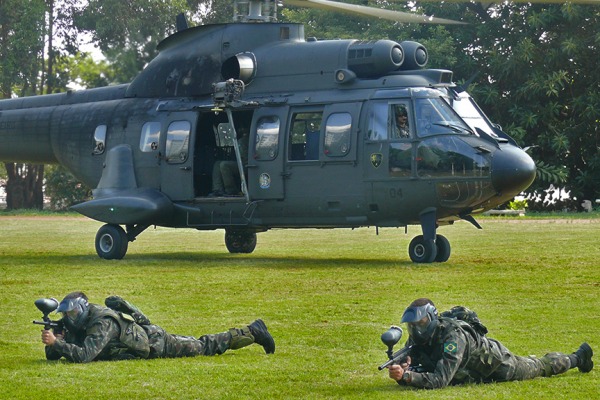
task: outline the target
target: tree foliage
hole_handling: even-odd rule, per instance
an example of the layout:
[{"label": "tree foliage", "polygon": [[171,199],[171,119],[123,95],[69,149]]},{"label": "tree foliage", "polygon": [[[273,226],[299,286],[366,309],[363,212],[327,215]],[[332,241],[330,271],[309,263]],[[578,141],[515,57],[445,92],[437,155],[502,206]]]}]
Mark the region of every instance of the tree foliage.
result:
[{"label": "tree foliage", "polygon": [[61,166],[50,166],[47,170],[45,180],[46,185],[45,194],[50,200],[50,207],[55,210],[66,210],[71,206],[82,201],[87,200],[91,198],[91,190],[76,179],[71,173]]},{"label": "tree foliage", "polygon": [[528,190],[528,194],[543,200],[549,184],[558,184],[579,200],[600,198],[600,76],[597,62],[600,49],[600,7],[568,3],[548,5],[499,4],[485,10],[480,3],[468,3],[460,6],[456,13],[442,14],[448,10],[437,5],[428,4],[428,9],[450,18],[462,18],[470,22],[469,27],[453,28],[452,34],[463,54],[456,57],[458,61],[452,68],[460,74],[482,72],[471,92],[492,119],[525,146],[532,146],[531,153],[538,166],[538,178]]}]

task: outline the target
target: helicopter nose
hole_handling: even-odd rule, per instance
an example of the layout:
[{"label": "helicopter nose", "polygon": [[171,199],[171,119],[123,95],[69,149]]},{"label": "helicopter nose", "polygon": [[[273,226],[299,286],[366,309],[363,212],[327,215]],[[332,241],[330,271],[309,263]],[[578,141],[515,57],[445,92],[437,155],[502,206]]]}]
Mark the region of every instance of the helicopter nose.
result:
[{"label": "helicopter nose", "polygon": [[498,193],[505,201],[510,199],[528,187],[534,181],[536,174],[536,169],[535,164],[531,157],[523,150],[515,146],[506,146],[493,154],[491,169],[492,184]]}]

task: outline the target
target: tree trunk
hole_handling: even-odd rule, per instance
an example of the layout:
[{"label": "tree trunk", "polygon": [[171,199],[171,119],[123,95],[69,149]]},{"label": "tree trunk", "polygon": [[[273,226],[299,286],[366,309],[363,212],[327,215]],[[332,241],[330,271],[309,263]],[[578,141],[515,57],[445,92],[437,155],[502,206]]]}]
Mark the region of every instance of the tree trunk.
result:
[{"label": "tree trunk", "polygon": [[11,163],[5,163],[8,178],[6,182],[6,210],[25,209],[43,209],[43,179],[44,165],[38,165]]}]

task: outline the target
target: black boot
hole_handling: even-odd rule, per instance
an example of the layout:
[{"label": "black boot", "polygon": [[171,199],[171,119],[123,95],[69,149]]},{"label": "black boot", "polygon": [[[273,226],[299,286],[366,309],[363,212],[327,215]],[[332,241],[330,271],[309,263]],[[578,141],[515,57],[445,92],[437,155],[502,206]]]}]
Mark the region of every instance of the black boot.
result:
[{"label": "black boot", "polygon": [[275,343],[273,338],[270,333],[269,333],[265,324],[261,319],[257,319],[248,326],[252,335],[254,336],[254,342],[262,346],[267,354],[273,354],[275,351]]},{"label": "black boot", "polygon": [[150,321],[137,307],[121,298],[120,296],[110,296],[105,299],[105,305],[110,308],[116,311],[132,316],[137,324],[142,325],[151,325]]},{"label": "black boot", "polygon": [[592,362],[593,351],[588,343],[583,343],[576,352],[572,353],[577,356],[578,361],[577,366],[580,372],[586,373],[590,372],[593,368],[593,360]]}]

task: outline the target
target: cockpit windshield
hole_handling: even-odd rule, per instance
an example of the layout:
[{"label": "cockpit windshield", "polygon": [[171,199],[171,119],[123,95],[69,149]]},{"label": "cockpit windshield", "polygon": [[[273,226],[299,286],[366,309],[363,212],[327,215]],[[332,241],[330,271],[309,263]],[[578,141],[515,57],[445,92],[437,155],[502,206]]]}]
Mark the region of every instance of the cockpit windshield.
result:
[{"label": "cockpit windshield", "polygon": [[471,128],[472,130],[476,131],[480,129],[484,132],[493,137],[497,137],[491,126],[490,122],[485,115],[474,102],[472,98],[467,93],[463,92],[456,95],[452,101],[452,107]]},{"label": "cockpit windshield", "polygon": [[472,129],[468,126],[448,103],[440,96],[435,98],[419,98],[415,99],[415,104],[417,131],[418,136],[423,137],[442,134],[474,134]]}]

